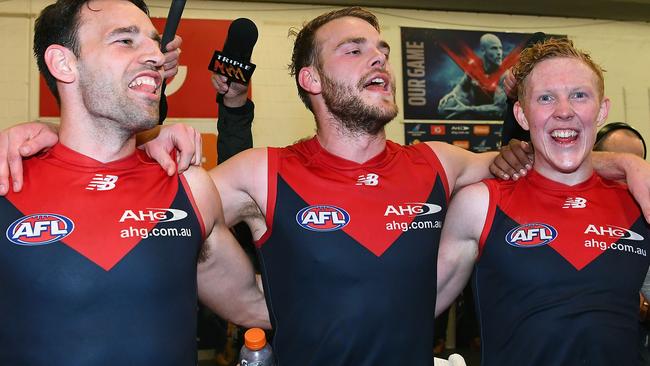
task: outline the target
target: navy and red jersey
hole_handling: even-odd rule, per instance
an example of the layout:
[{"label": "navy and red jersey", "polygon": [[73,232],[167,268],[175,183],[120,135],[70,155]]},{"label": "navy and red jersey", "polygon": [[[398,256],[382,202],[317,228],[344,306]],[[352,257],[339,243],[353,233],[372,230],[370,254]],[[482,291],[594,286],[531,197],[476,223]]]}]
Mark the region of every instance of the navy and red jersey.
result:
[{"label": "navy and red jersey", "polygon": [[178,176],[168,177],[160,167],[140,152],[115,162],[102,163],[75,152],[59,144],[43,155],[24,161],[25,186],[20,193],[11,193],[0,199],[2,234],[0,243],[0,365],[168,365],[196,365],[196,265],[205,230],[184,178]]},{"label": "navy and red jersey", "polygon": [[650,231],[635,202],[624,185],[604,179],[595,174],[579,185],[569,186],[552,181],[534,171],[516,182],[489,180],[485,181],[489,189],[490,201],[486,223],[480,241],[480,255],[473,278],[482,337],[482,364],[486,366],[611,365],[638,365],[638,319],[639,291],[647,271]]},{"label": "navy and red jersey", "polygon": [[433,151],[424,144],[405,147],[388,141],[385,150],[362,165],[337,157],[323,150],[316,138],[286,148],[269,150],[269,187],[267,211],[267,231],[257,244],[274,335],[272,344],[279,365],[432,365],[433,331],[436,287],[436,266],[438,243],[449,194],[446,175]]}]

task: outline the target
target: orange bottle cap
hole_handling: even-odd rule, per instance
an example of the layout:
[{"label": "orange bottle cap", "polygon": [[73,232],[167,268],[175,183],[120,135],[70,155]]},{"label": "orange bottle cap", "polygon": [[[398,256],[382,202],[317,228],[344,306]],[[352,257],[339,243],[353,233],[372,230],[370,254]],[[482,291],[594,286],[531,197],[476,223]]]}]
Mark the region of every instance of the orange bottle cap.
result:
[{"label": "orange bottle cap", "polygon": [[261,349],[266,345],[266,341],[265,334],[263,330],[259,328],[251,328],[245,332],[244,339],[245,337],[245,343],[246,347],[250,349],[255,351]]}]

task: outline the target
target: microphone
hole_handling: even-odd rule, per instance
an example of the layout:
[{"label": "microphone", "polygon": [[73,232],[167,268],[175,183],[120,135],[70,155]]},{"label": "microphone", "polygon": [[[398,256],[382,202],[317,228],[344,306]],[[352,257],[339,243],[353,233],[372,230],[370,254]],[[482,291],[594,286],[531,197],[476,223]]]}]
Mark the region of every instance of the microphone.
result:
[{"label": "microphone", "polygon": [[[173,0],[171,4],[163,33],[161,43],[161,49],[164,54],[167,44],[173,40],[185,6],[186,0]],[[159,120],[158,124],[161,125],[166,118],[168,109],[167,100],[165,93],[166,87],[166,79],[162,81],[161,92],[161,97],[159,105]]]},{"label": "microphone", "polygon": [[256,26],[250,19],[244,18],[238,18],[231,23],[222,51],[215,51],[208,67],[208,69],[214,72],[228,77],[229,81],[236,81],[244,84],[248,84],[256,66],[250,62],[253,49],[258,37],[258,31]]}]

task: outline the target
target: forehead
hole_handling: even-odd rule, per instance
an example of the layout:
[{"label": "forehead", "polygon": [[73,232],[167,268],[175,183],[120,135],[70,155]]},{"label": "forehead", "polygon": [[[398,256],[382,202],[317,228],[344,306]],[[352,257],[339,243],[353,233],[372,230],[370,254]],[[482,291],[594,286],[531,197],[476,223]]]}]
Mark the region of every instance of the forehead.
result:
[{"label": "forehead", "polygon": [[80,16],[79,37],[102,37],[107,33],[117,28],[124,27],[137,26],[140,30],[146,34],[156,31],[148,16],[134,4],[128,1],[118,0],[93,0],[81,7]]},{"label": "forehead", "polygon": [[527,79],[526,87],[533,90],[538,89],[561,89],[583,87],[590,87],[597,88],[597,75],[589,66],[579,59],[570,57],[555,57],[541,61],[535,65]]},{"label": "forehead", "polygon": [[382,39],[379,32],[370,24],[364,20],[356,17],[347,16],[335,19],[321,26],[316,32],[316,40],[318,45],[323,49],[333,49],[343,41],[347,39],[353,39],[364,38],[371,42],[375,43]]},{"label": "forehead", "polygon": [[486,37],[484,40],[484,45],[487,47],[501,47],[502,45],[500,40],[496,37]]}]

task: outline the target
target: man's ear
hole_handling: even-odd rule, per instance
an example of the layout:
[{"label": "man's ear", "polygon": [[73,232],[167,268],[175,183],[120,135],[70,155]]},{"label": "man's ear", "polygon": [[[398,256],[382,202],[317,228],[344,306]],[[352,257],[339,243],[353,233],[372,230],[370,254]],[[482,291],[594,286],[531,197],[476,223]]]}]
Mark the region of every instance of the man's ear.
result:
[{"label": "man's ear", "polygon": [[596,121],[597,127],[601,127],[605,122],[607,118],[611,103],[610,99],[606,97],[605,96],[601,102],[599,112]]},{"label": "man's ear", "polygon": [[65,83],[73,83],[76,79],[76,57],[71,50],[63,46],[57,44],[53,44],[48,47],[45,52],[44,57],[45,62],[51,74],[59,81]]},{"label": "man's ear", "polygon": [[299,76],[298,78],[300,86],[306,91],[311,94],[320,94],[322,90],[322,86],[320,82],[320,76],[317,70],[312,66],[304,67],[299,71]]},{"label": "man's ear", "polygon": [[525,115],[523,106],[522,106],[520,101],[519,100],[514,103],[513,109],[514,115],[519,124],[524,130],[529,131],[530,126]]}]

